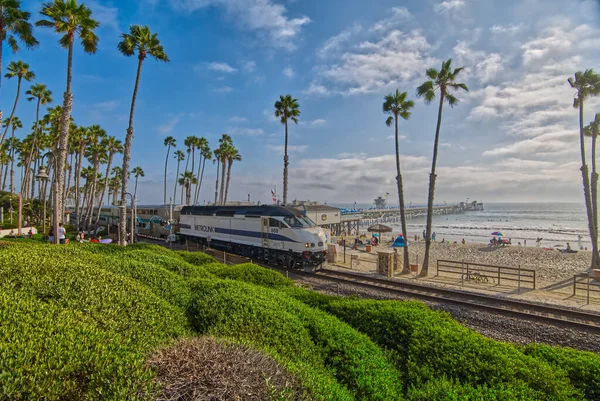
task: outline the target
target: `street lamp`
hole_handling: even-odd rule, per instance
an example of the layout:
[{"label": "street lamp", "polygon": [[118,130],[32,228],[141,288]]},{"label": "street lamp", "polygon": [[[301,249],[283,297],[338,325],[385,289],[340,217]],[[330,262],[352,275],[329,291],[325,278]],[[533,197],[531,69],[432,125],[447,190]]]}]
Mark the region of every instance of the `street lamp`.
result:
[{"label": "street lamp", "polygon": [[[134,242],[135,230],[135,215],[136,217],[135,208],[135,197],[130,193],[126,192],[125,195],[129,195],[131,199],[131,229],[130,227],[131,233],[131,244],[135,243]],[[126,232],[125,234],[125,239],[126,237]]]},{"label": "street lamp", "polygon": [[[56,171],[54,172],[52,183],[52,188],[54,199],[53,221],[54,223],[53,230],[54,228],[54,238],[55,244],[60,244],[59,235],[59,226],[58,228],[59,220],[58,195],[57,180]],[[56,156],[52,152],[48,152],[42,156],[42,158],[36,179],[43,181],[47,181],[49,178],[46,168],[44,164],[44,159],[47,157],[53,159],[54,165],[56,165]],[[46,219],[46,196],[44,196],[44,234],[46,231],[45,225]]]}]

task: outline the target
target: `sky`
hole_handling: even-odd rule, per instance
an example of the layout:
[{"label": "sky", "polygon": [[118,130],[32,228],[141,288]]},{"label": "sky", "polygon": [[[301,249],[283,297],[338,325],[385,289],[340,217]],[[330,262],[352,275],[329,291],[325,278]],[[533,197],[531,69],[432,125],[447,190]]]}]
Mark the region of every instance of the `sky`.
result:
[{"label": "sky", "polygon": [[[442,61],[452,57],[454,66],[465,66],[459,81],[466,83],[470,92],[458,92],[459,105],[444,108],[437,168],[436,203],[478,199],[484,202],[582,202],[577,110],[572,107],[574,92],[566,81],[574,72],[591,68],[600,70],[600,3],[596,0],[375,0],[85,0],[99,23],[100,49],[92,56],[75,46],[73,64],[74,120],[79,125],[100,124],[109,134],[124,140],[136,69],[136,57],[125,57],[116,50],[120,35],[132,24],[146,24],[157,33],[171,61],[167,64],[148,59],[143,67],[135,114],[132,166],[141,166],[145,172],[137,190],[142,203],[162,203],[166,135],[175,136],[179,150],[188,135],[204,136],[215,149],[223,132],[230,135],[244,160],[233,164],[229,199],[270,202],[272,188],[282,193],[284,127],[272,114],[279,95],[290,94],[300,102],[300,123],[289,126],[290,172],[288,198],[333,203],[371,203],[373,198],[390,192],[389,203],[397,202],[393,128],[387,128],[382,110],[383,96],[396,90],[406,91],[415,104],[410,120],[400,122],[400,149],[406,202],[426,202],[438,103],[427,105],[415,95],[417,86],[424,81],[426,68],[440,68]],[[51,29],[35,28],[40,47],[13,54],[5,43],[3,64],[20,59],[30,64],[38,83],[45,83],[53,92],[55,105],[61,103],[65,87],[67,54]],[[200,199],[210,201],[214,196],[216,164],[207,163]],[[2,109],[7,117],[16,93],[16,81],[3,79],[0,98]],[[34,121],[35,105],[21,97],[16,114],[28,128]],[[600,99],[593,99],[585,105],[585,122],[589,123],[600,110]],[[24,0],[23,7],[38,21],[41,0]],[[172,194],[176,163],[170,156],[167,181]]]}]

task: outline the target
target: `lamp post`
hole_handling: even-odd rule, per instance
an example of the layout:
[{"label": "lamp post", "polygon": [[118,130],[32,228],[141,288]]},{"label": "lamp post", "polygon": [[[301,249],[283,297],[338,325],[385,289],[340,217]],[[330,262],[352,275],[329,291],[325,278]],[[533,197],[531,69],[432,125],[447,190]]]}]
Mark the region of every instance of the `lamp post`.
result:
[{"label": "lamp post", "polygon": [[[59,220],[58,197],[57,179],[56,172],[53,175],[52,186],[52,190],[54,198],[53,207],[54,238],[55,244],[60,244],[59,233],[59,226],[58,228]],[[56,165],[56,157],[52,152],[48,152],[42,156],[42,158],[36,179],[42,181],[46,181],[50,178],[44,165],[44,159],[47,157],[53,159],[54,165]],[[45,232],[46,210],[46,198],[44,195],[44,234]]]},{"label": "lamp post", "polygon": [[[135,226],[135,198],[132,194],[127,192],[125,195],[129,195],[131,199],[131,221],[130,225],[131,235],[131,242],[129,243],[133,244],[134,240]],[[126,232],[125,234],[124,233],[126,239]]]}]

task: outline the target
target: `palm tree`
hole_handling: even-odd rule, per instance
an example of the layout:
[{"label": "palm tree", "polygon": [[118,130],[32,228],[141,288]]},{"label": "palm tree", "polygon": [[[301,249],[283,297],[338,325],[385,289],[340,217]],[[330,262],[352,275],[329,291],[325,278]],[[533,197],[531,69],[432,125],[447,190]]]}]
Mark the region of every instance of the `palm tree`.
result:
[{"label": "palm tree", "polygon": [[[37,139],[39,131],[39,111],[41,105],[46,105],[52,102],[52,92],[43,84],[33,84],[26,92],[28,102],[29,101],[37,100],[36,109],[36,117],[34,127],[34,134],[28,158],[25,161],[25,171],[24,175],[26,184],[24,188],[27,188],[33,154],[37,145]],[[24,195],[27,197],[27,190]]]},{"label": "palm tree", "polygon": [[176,202],[177,185],[179,174],[180,165],[181,161],[185,160],[185,155],[183,151],[179,150],[174,153],[174,156],[177,161],[177,169],[175,182],[174,189],[174,193],[172,202]]},{"label": "palm tree", "polygon": [[164,180],[164,200],[163,204],[166,205],[167,203],[166,199],[167,189],[167,168],[169,155],[171,147],[175,148],[176,146],[176,140],[173,136],[168,136],[164,141],[164,147],[165,145],[167,147],[167,151],[165,163]]},{"label": "palm tree", "polygon": [[[400,162],[399,141],[399,136],[398,123],[399,117],[408,120],[411,114],[410,109],[414,108],[414,102],[407,99],[407,92],[400,93],[397,88],[395,93],[388,94],[384,99],[383,108],[383,112],[390,115],[386,120],[386,124],[389,128],[393,123],[395,126],[395,144],[397,177],[396,177],[401,219],[401,224],[404,237],[406,240],[408,237],[405,214],[405,207],[403,189],[403,185]],[[403,273],[410,273],[409,262],[408,242],[405,241],[404,249],[403,268]]]},{"label": "palm tree", "polygon": [[[79,147],[77,154],[75,173],[75,199],[76,221],[76,226],[81,230],[81,223],[84,221],[81,219],[82,215],[83,204],[81,202],[80,185],[80,181],[82,172],[83,160],[85,153],[85,149],[90,139],[90,129],[87,127],[78,127],[74,134],[77,138],[77,143]],[[82,208],[80,210],[80,203]]]},{"label": "palm tree", "polygon": [[465,67],[460,67],[452,70],[452,59],[443,62],[440,72],[433,68],[427,69],[426,74],[429,79],[417,88],[417,95],[424,98],[426,104],[430,104],[435,98],[435,90],[440,89],[440,98],[433,154],[432,165],[430,176],[428,199],[428,206],[426,228],[426,243],[425,252],[421,274],[423,276],[428,275],[429,252],[431,241],[431,231],[435,185],[436,177],[435,171],[436,167],[440,132],[442,116],[443,102],[447,101],[451,108],[457,105],[459,101],[452,91],[460,89],[468,91],[467,86],[463,83],[456,83],[457,76]]},{"label": "palm tree", "polygon": [[[2,48],[6,39],[14,54],[18,52],[19,48],[17,39],[21,41],[29,49],[36,47],[39,43],[32,34],[32,26],[29,21],[31,13],[21,10],[21,1],[17,0],[0,0],[0,77],[2,70]],[[2,119],[2,112],[0,109],[0,122]]]},{"label": "palm tree", "polygon": [[134,194],[133,195],[135,199],[137,193],[138,179],[141,175],[141,177],[145,177],[145,174],[143,170],[140,166],[136,167],[130,172],[133,174],[134,174],[135,180]]},{"label": "palm tree", "polygon": [[196,193],[195,195],[194,204],[198,204],[200,191],[201,189],[205,167],[206,160],[210,160],[213,157],[208,141],[206,141],[201,144],[200,151],[202,158],[202,167],[199,179],[199,182],[196,188]]},{"label": "palm tree", "polygon": [[231,174],[231,168],[234,161],[240,161],[243,159],[242,158],[238,151],[235,147],[231,146],[228,153],[228,158],[227,160],[228,162],[227,179],[225,192],[224,201],[223,203],[226,204],[228,195],[228,192]]},{"label": "palm tree", "polygon": [[[58,43],[68,50],[67,68],[66,89],[64,95],[62,113],[60,123],[57,162],[57,185],[61,194],[65,184],[65,168],[69,138],[70,119],[72,110],[73,96],[71,92],[73,47],[76,36],[78,36],[85,52],[93,55],[97,50],[98,38],[94,31],[99,26],[98,22],[93,19],[91,10],[83,4],[78,5],[76,0],[55,0],[50,3],[44,3],[40,12],[46,19],[39,20],[35,25],[52,29],[61,36]],[[59,216],[64,216],[64,200],[59,197]]]},{"label": "palm tree", "polygon": [[109,186],[110,173],[112,162],[114,155],[118,153],[122,153],[123,147],[121,141],[117,139],[113,136],[109,136],[102,139],[102,145],[104,149],[108,154],[107,160],[107,164],[105,176],[105,181],[102,189],[102,193],[98,207],[97,219],[95,225],[97,226],[99,222],[100,214],[104,199],[104,195],[106,190]]},{"label": "palm tree", "polygon": [[189,136],[185,138],[184,143],[185,148],[186,146],[187,157],[185,169],[185,171],[188,171],[189,163],[190,158],[192,153],[192,147],[194,147],[197,139],[197,137],[193,136]]},{"label": "palm tree", "polygon": [[221,162],[222,152],[221,146],[213,151],[214,158],[213,163],[216,162],[217,164],[216,181],[215,188],[215,192],[214,205],[217,205],[218,194],[219,182],[219,174]]},{"label": "palm tree", "polygon": [[[23,127],[22,123],[18,117],[13,117],[12,120],[7,118],[4,122],[4,126],[6,129],[11,128],[11,136],[9,150],[10,158],[11,162],[10,175],[10,192],[14,194],[14,172],[13,168],[15,144],[15,131]],[[2,188],[4,191],[4,183]]]},{"label": "palm tree", "polygon": [[93,170],[93,176],[88,178],[88,181],[91,177],[91,195],[89,198],[89,205],[87,206],[86,217],[85,221],[87,221],[86,230],[91,226],[92,222],[95,197],[97,189],[97,178],[99,174],[99,168],[101,157],[106,154],[102,141],[106,136],[106,131],[102,129],[99,125],[92,125],[89,130],[89,138],[86,157],[87,156],[89,161],[92,162]]},{"label": "palm tree", "polygon": [[[122,54],[129,57],[137,53],[138,61],[137,72],[130,111],[128,128],[124,147],[121,198],[121,202],[119,214],[119,233],[126,233],[126,203],[127,181],[127,173],[129,169],[130,156],[133,137],[133,121],[136,99],[139,86],[142,64],[148,55],[159,61],[168,62],[169,60],[156,34],[152,34],[148,26],[131,25],[129,33],[122,34],[122,40],[119,42],[118,47]],[[126,246],[126,235],[121,235],[119,239],[119,245]]]},{"label": "palm tree", "polygon": [[283,204],[287,205],[288,183],[288,168],[289,164],[288,149],[288,119],[291,119],[294,123],[298,124],[298,117],[300,114],[299,106],[297,99],[293,99],[290,94],[285,96],[280,96],[280,100],[276,101],[274,106],[275,108],[275,117],[280,118],[281,123],[285,126],[284,162],[283,185]]},{"label": "palm tree", "polygon": [[12,111],[10,116],[8,119],[8,123],[4,126],[6,127],[2,136],[0,140],[0,147],[3,143],[9,128],[10,128],[13,117],[17,107],[18,102],[20,95],[21,84],[22,80],[29,81],[33,80],[35,78],[35,74],[29,70],[29,65],[19,60],[15,62],[11,62],[8,67],[8,71],[5,75],[6,78],[9,79],[17,77],[17,91]]},{"label": "palm tree", "polygon": [[109,186],[110,187],[113,198],[112,205],[116,206],[118,202],[118,195],[120,190],[121,184],[121,182],[122,170],[120,166],[115,166],[112,170],[113,176],[111,179]]},{"label": "palm tree", "polygon": [[202,163],[203,165],[203,147],[208,147],[208,142],[206,138],[202,137],[197,139],[196,144],[196,150],[198,151],[199,159],[198,167],[196,177],[196,183],[194,199],[194,204],[196,204],[199,191],[199,185]]},{"label": "palm tree", "polygon": [[196,183],[196,179],[192,171],[185,171],[181,176],[179,179],[179,184],[185,187],[185,194],[186,204],[189,205],[191,200],[191,186]]},{"label": "palm tree", "polygon": [[232,146],[232,138],[226,134],[222,134],[222,136],[219,140],[220,146],[220,150],[219,154],[221,161],[221,175],[222,173],[221,181],[221,185],[219,199],[219,203],[223,205],[224,190],[225,180],[225,176],[226,170],[225,172],[226,163],[228,155],[229,147]]},{"label": "palm tree", "polygon": [[[600,94],[600,76],[591,69],[580,72],[576,72],[574,78],[569,78],[568,81],[571,87],[577,90],[574,100],[573,107],[579,109],[580,149],[582,164],[581,169],[583,181],[585,203],[588,220],[588,225],[592,246],[592,259],[590,269],[598,269],[600,265],[598,253],[598,236],[597,195],[593,195],[590,185],[589,170],[586,162],[586,158],[584,136],[585,132],[584,123],[584,103],[586,99]],[[592,185],[597,188],[598,175],[592,171]]]}]

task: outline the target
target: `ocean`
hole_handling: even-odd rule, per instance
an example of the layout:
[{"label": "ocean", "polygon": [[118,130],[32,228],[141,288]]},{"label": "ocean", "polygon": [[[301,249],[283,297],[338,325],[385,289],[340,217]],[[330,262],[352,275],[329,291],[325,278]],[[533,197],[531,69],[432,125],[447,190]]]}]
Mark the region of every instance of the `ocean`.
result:
[{"label": "ocean", "polygon": [[[504,238],[512,238],[513,245],[522,244],[526,241],[527,246],[536,246],[536,238],[542,238],[541,247],[565,247],[567,242],[575,249],[581,246],[590,248],[590,244],[584,203],[484,203],[484,211],[470,212],[452,215],[433,215],[433,230],[436,234],[437,241],[443,240],[460,242],[464,238],[467,243],[488,243],[492,232],[500,231],[504,234]],[[425,227],[425,217],[407,221],[408,238],[414,239],[414,234],[421,235]],[[399,223],[384,223],[393,227],[396,234],[401,232],[401,227]],[[337,204],[338,207],[354,208],[354,204]],[[367,208],[373,205],[357,204],[357,208]],[[577,242],[579,234],[581,238],[581,243]]]}]

